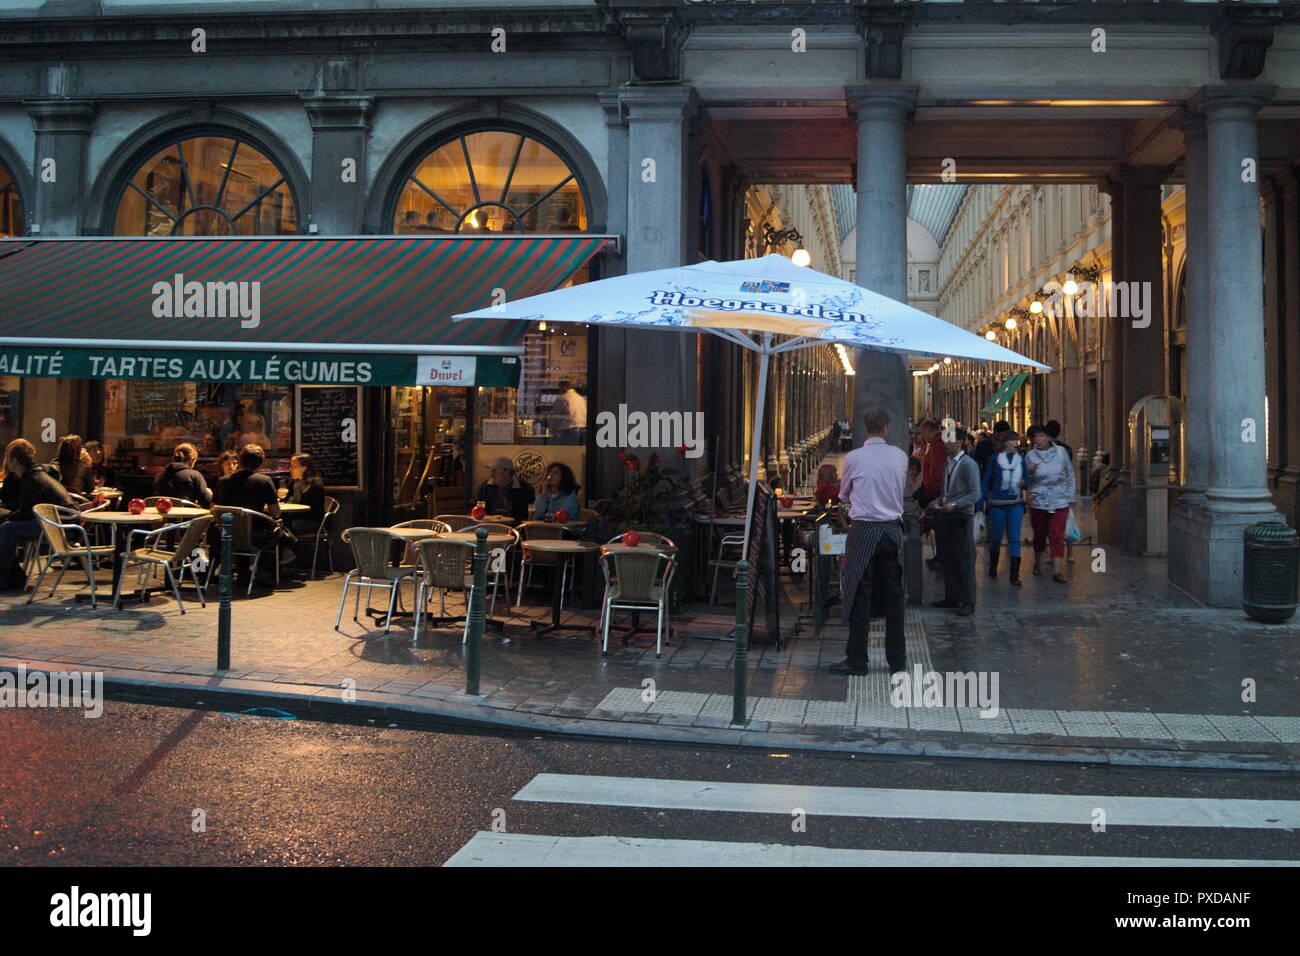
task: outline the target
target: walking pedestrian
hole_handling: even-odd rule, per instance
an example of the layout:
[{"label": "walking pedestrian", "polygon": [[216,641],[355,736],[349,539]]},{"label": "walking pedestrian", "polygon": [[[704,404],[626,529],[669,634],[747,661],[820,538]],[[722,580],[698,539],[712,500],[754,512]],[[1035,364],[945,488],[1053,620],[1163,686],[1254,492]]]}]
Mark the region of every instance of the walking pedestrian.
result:
[{"label": "walking pedestrian", "polygon": [[1023,491],[1025,487],[1026,471],[1023,458],[1017,451],[1018,436],[1008,428],[998,433],[1000,450],[990,458],[984,471],[981,504],[976,508],[986,510],[987,519],[988,576],[996,579],[1002,540],[1005,535],[1009,549],[1010,579],[1013,586],[1020,586],[1021,544],[1021,529],[1024,513]]},{"label": "walking pedestrian", "polygon": [[1043,553],[1050,543],[1054,582],[1067,583],[1059,562],[1065,557],[1065,530],[1071,504],[1075,499],[1076,485],[1070,455],[1064,447],[1055,444],[1047,430],[1037,425],[1031,429],[1034,446],[1025,457],[1028,474],[1027,485],[1033,536],[1034,562],[1032,574],[1040,576],[1043,562]]},{"label": "walking pedestrian", "polygon": [[[922,474],[921,487],[915,494],[915,499],[919,507],[924,511],[941,493],[947,453],[942,439],[942,432],[938,420],[931,418],[922,422],[919,431],[924,450],[922,461]],[[941,547],[941,527],[936,522],[933,526],[935,546],[935,555],[927,561],[927,567],[936,568],[941,566],[939,554]]]},{"label": "walking pedestrian", "polygon": [[885,654],[890,673],[906,670],[903,595],[903,495],[908,472],[908,455],[887,442],[890,421],[885,410],[874,410],[863,416],[868,441],[845,457],[839,497],[847,502],[851,523],[846,543],[846,565],[842,585],[842,622],[850,626],[845,660],[828,668],[835,674],[867,674],[869,621],[874,604],[885,617]]},{"label": "walking pedestrian", "polygon": [[959,428],[945,446],[948,457],[940,496],[931,507],[939,529],[940,555],[945,583],[945,599],[931,603],[933,607],[953,608],[959,616],[968,616],[974,612],[976,593],[974,567],[975,558],[973,532],[974,509],[981,496],[979,471],[974,459],[965,452],[966,431]]},{"label": "walking pedestrian", "polygon": [[1002,433],[1010,431],[1010,425],[1004,420],[1000,420],[994,426],[991,434],[986,433],[976,445],[972,454],[980,470],[982,476],[988,467],[988,461],[1002,450]]}]

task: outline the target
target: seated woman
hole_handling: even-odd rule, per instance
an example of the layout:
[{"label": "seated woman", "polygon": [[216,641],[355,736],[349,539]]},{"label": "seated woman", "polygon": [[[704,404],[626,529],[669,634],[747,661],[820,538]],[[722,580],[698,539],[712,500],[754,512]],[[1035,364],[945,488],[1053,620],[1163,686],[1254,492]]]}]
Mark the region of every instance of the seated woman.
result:
[{"label": "seated woman", "polygon": [[115,475],[112,468],[107,464],[106,451],[100,442],[92,440],[85,443],[83,449],[90,457],[89,473],[91,478],[92,488],[105,487],[114,487]]},{"label": "seated woman", "polygon": [[218,458],[216,465],[217,476],[218,481],[223,478],[233,475],[239,469],[238,454],[232,451],[223,451]]},{"label": "seated woman", "polygon": [[571,520],[577,520],[580,513],[578,494],[579,486],[572,470],[568,465],[554,461],[549,467],[535,504],[534,513],[536,519],[553,519],[558,511],[567,511]]},{"label": "seated woman", "polygon": [[288,490],[280,489],[280,497],[288,503],[308,505],[311,509],[309,513],[296,515],[286,522],[294,533],[310,534],[316,531],[323,517],[325,508],[325,488],[323,479],[319,474],[310,454],[303,453],[292,456],[290,462],[290,480]]},{"label": "seated woman", "polygon": [[66,490],[74,494],[83,495],[91,490],[89,486],[92,480],[86,465],[82,460],[83,442],[79,435],[64,435],[59,439],[57,457],[50,465],[50,469]]},{"label": "seated woman", "polygon": [[817,478],[818,482],[814,495],[817,505],[824,506],[833,504],[838,500],[839,492],[839,482],[836,467],[830,464],[823,464],[818,470]]}]

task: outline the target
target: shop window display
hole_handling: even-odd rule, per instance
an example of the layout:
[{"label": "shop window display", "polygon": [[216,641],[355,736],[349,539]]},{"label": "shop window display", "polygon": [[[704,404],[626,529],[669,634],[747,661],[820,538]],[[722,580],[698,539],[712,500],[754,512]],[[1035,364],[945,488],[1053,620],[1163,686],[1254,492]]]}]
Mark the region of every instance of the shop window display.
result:
[{"label": "shop window display", "polygon": [[0,443],[6,444],[10,441],[21,436],[22,426],[21,399],[21,379],[13,376],[0,376]]},{"label": "shop window display", "polygon": [[463,510],[464,497],[470,389],[463,388],[422,387],[392,387],[390,397],[390,431],[393,440],[391,464],[393,510],[399,520]]},{"label": "shop window display", "polygon": [[266,471],[286,470],[293,445],[293,386],[109,380],[105,382],[104,442],[112,466],[119,475],[151,479],[171,461],[175,445],[191,441],[200,451],[199,468],[215,481],[215,461],[222,451],[238,451],[248,444],[261,444],[267,455]]}]

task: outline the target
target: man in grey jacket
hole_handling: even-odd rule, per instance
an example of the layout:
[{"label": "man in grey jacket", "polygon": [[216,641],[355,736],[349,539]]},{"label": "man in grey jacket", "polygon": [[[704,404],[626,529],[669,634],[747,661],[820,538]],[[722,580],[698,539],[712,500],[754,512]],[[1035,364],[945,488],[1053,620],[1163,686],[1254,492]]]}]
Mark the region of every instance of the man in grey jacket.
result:
[{"label": "man in grey jacket", "polygon": [[943,524],[940,555],[945,581],[945,600],[932,602],[934,607],[953,608],[959,616],[968,616],[974,612],[975,586],[974,508],[981,495],[981,477],[975,460],[964,451],[967,435],[965,430],[958,428],[950,441],[945,442],[947,457],[941,495],[931,507],[936,521]]}]

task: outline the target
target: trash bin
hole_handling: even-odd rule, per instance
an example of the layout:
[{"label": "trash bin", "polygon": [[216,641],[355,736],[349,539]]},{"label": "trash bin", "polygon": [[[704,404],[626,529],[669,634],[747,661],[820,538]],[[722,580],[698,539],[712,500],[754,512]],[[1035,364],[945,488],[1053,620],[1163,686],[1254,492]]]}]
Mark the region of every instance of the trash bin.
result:
[{"label": "trash bin", "polygon": [[1297,563],[1300,556],[1300,542],[1295,531],[1286,524],[1255,524],[1243,531],[1243,608],[1252,618],[1268,623],[1282,623],[1294,616],[1297,604]]}]

